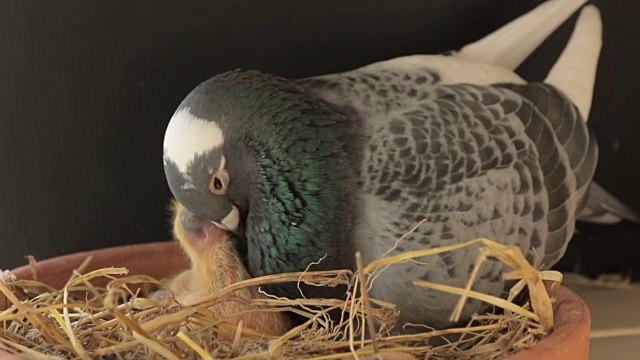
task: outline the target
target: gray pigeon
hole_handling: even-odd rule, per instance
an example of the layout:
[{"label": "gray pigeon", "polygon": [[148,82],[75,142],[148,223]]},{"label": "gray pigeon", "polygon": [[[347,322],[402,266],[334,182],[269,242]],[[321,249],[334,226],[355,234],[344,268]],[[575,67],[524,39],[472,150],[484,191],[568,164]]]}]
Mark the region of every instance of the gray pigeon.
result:
[{"label": "gray pigeon", "polygon": [[[207,246],[206,224],[211,222],[234,233],[251,276],[306,270],[312,262],[314,270],[354,267],[354,251],[360,251],[366,263],[388,254],[447,245],[481,237],[520,247],[525,255],[541,269],[548,269],[561,258],[573,233],[575,223],[586,202],[597,161],[597,145],[587,125],[601,41],[601,22],[598,10],[592,6],[584,7],[569,43],[543,83],[528,83],[513,72],[553,31],[584,4],[584,0],[551,0],[484,38],[450,55],[416,55],[379,62],[349,72],[296,80],[286,79],[253,71],[233,71],[217,75],[195,88],[178,107],[167,128],[164,144],[164,165],[169,186],[176,199],[188,210],[184,227],[204,235],[201,246]],[[418,279],[464,287],[477,256],[477,247],[390,266],[375,281],[370,295],[397,305],[401,321],[446,328],[457,297],[412,285]],[[495,295],[505,294],[504,265],[492,261],[483,267],[474,290]],[[277,295],[300,296],[296,283],[271,288]],[[463,311],[463,320],[484,309],[480,302],[469,302]],[[335,296],[323,288],[304,289],[307,296]],[[390,251],[399,238],[424,218],[425,223]]]}]

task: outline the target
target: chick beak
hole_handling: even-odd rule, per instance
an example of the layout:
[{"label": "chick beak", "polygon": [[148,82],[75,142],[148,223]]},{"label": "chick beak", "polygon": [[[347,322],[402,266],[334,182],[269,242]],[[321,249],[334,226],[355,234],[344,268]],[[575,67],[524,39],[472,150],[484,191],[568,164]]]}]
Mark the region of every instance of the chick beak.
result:
[{"label": "chick beak", "polygon": [[212,223],[221,228],[228,231],[235,233],[237,232],[240,221],[240,214],[238,208],[234,205],[232,205],[232,209],[219,223],[212,221]]}]

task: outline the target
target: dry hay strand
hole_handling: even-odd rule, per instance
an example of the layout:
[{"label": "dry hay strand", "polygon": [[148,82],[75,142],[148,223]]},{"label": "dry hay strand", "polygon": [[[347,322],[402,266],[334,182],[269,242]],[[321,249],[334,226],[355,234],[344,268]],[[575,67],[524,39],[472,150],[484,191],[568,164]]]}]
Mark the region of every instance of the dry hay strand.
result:
[{"label": "dry hay strand", "polygon": [[[563,276],[556,271],[538,271],[528,263],[518,248],[505,246],[487,239],[478,239],[459,244],[410,252],[381,258],[365,266],[358,259],[359,271],[339,270],[279,274],[241,281],[218,291],[203,301],[187,307],[171,299],[155,300],[143,289],[150,286],[163,287],[162,282],[145,275],[128,276],[126,268],[107,268],[85,273],[80,269],[76,270],[62,289],[56,289],[35,280],[17,280],[8,272],[0,273],[0,290],[12,305],[0,313],[0,350],[36,359],[197,359],[235,358],[240,359],[289,358],[322,360],[365,357],[376,354],[405,353],[419,358],[440,359],[496,359],[531,347],[551,331],[553,325],[552,298],[545,287],[544,279],[552,282],[549,292],[553,295]],[[441,330],[426,329],[422,333],[397,335],[389,333],[398,318],[394,305],[369,297],[367,292],[378,273],[390,265],[480,244],[480,252],[466,288],[457,288],[425,281],[414,281],[415,285],[459,295],[459,301],[450,319],[457,320],[467,299],[478,299],[504,310],[489,314],[476,314],[466,327]],[[317,286],[348,286],[347,299],[289,299],[270,296],[251,300],[257,311],[295,312],[308,320],[279,337],[270,336],[244,327],[242,321],[236,326],[212,315],[208,307],[227,301],[248,301],[233,296],[238,289],[292,281]],[[489,257],[499,260],[512,269],[503,276],[516,282],[507,300],[472,291],[472,287],[482,265]],[[521,307],[512,300],[528,287],[529,300]],[[447,336],[448,342],[439,346],[431,346],[427,340]],[[111,281],[104,287],[93,286],[91,282],[98,278],[107,278]],[[341,315],[337,321],[332,321],[329,312],[338,310]],[[28,295],[28,300],[20,300],[15,294],[16,289]]]}]

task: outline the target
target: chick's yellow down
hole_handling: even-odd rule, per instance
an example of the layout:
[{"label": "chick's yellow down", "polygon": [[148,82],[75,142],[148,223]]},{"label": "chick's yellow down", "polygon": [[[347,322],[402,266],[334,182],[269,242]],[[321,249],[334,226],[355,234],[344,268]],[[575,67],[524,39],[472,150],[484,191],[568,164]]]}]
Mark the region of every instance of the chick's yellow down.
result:
[{"label": "chick's yellow down", "polygon": [[[186,305],[191,305],[207,299],[216,292],[237,282],[250,278],[234,246],[233,240],[227,232],[208,222],[202,221],[194,228],[187,230],[183,224],[189,216],[193,225],[193,217],[177,200],[173,204],[173,231],[174,235],[191,261],[191,268],[179,274],[168,282],[168,286],[173,294],[175,300]],[[288,317],[282,313],[260,311],[259,307],[250,303],[253,298],[265,297],[254,288],[244,288],[234,292],[229,300],[215,305],[210,308],[218,318],[232,324],[237,324],[243,320],[244,327],[272,335],[280,335],[286,332],[291,326]]]}]

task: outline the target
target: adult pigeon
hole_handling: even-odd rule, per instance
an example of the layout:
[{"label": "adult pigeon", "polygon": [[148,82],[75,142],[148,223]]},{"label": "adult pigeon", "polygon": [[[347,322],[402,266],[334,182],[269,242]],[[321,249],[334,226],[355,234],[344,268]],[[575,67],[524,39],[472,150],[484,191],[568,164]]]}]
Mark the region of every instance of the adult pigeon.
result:
[{"label": "adult pigeon", "polygon": [[[583,8],[569,43],[543,83],[528,83],[512,71],[550,34],[584,4],[585,0],[551,0],[484,38],[450,55],[416,55],[379,62],[348,72],[294,80],[252,71],[231,71],[215,76],[196,87],[181,103],[167,126],[164,142],[164,165],[169,187],[189,215],[184,217],[191,229],[201,229],[203,242],[207,242],[206,226],[197,224],[213,223],[236,234],[251,276],[306,270],[314,262],[312,269],[354,268],[354,251],[361,251],[365,263],[388,254],[453,244],[481,237],[520,247],[525,255],[541,269],[549,268],[561,258],[573,233],[575,222],[586,202],[597,161],[597,145],[587,125],[601,41],[601,22],[598,10],[592,6]],[[465,286],[477,255],[476,247],[388,267],[375,281],[370,296],[397,304],[401,322],[423,323],[435,327],[450,326],[449,318],[457,297],[413,286],[412,281],[422,279],[457,286]],[[483,267],[474,290],[501,296],[505,290],[504,265],[494,261]],[[299,297],[296,283],[272,289],[279,295]],[[469,302],[463,311],[463,320],[483,309],[480,302]],[[426,222],[390,251],[401,236],[424,218]],[[328,296],[323,288],[308,289],[307,296]]]}]

